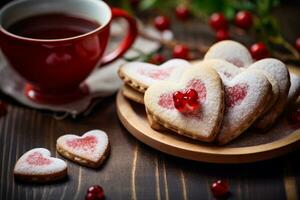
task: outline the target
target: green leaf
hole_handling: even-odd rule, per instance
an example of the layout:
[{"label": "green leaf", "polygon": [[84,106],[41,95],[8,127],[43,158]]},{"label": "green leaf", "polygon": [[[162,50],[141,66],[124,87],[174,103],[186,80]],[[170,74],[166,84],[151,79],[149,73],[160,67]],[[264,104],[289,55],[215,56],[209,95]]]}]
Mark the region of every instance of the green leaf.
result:
[{"label": "green leaf", "polygon": [[155,6],[158,2],[158,0],[142,0],[139,5],[139,8],[142,10],[147,10],[152,8],[155,7]]}]

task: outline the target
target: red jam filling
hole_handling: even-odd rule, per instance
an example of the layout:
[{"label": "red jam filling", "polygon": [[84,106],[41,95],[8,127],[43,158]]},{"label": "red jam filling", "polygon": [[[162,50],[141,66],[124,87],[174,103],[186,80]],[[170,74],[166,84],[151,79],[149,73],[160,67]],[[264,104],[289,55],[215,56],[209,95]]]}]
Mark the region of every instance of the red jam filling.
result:
[{"label": "red jam filling", "polygon": [[27,157],[26,161],[28,164],[37,166],[48,165],[52,162],[50,159],[43,157],[43,155],[39,152],[35,152],[31,154]]},{"label": "red jam filling", "polygon": [[172,67],[165,69],[146,70],[142,69],[138,72],[141,74],[145,76],[149,77],[153,79],[159,80],[163,80],[170,76],[170,75],[174,68]]},{"label": "red jam filling", "polygon": [[97,140],[95,136],[85,136],[87,137],[77,139],[69,140],[66,142],[68,146],[74,149],[81,149],[85,151],[93,151],[97,143]]},{"label": "red jam filling", "polygon": [[226,96],[225,100],[226,104],[226,107],[232,108],[233,107],[241,104],[242,100],[243,101],[247,94],[248,90],[248,85],[246,84],[239,84],[232,87],[225,87],[225,92]]}]

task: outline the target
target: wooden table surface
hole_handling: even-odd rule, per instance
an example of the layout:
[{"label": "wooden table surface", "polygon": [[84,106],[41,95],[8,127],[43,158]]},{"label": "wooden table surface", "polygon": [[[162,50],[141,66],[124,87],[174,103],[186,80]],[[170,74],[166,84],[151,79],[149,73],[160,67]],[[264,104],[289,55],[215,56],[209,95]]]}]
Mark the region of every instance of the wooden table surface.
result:
[{"label": "wooden table surface", "polygon": [[[291,200],[297,199],[300,194],[300,161],[299,150],[283,157],[267,161],[250,164],[234,165],[219,165],[190,161],[170,156],[155,150],[141,143],[131,136],[123,127],[117,117],[115,103],[115,96],[105,99],[102,103],[95,107],[90,115],[85,118],[57,120],[47,113],[27,108],[17,103],[4,95],[0,96],[9,102],[8,114],[0,120],[0,200],[20,199],[24,200],[39,199],[57,200],[62,199],[84,199],[87,188],[92,185],[99,184],[104,188],[107,199],[213,199],[209,187],[212,182],[218,179],[225,179],[229,181],[231,194],[229,199],[287,199]],[[56,140],[59,136],[69,133],[79,135],[91,129],[101,129],[107,132],[111,143],[111,153],[107,160],[101,168],[96,170],[83,167],[68,161],[69,175],[68,180],[51,184],[40,185],[15,182],[12,173],[15,162],[27,150],[37,147],[43,147],[49,149],[53,155],[62,158],[56,153],[55,146]],[[212,41],[213,37],[209,29],[200,30],[198,22],[192,20],[183,25],[178,23],[174,25],[176,37],[190,43],[197,41]],[[287,9],[291,15],[299,16],[299,7],[289,7]],[[299,34],[299,26],[291,26],[295,31],[288,30],[292,35]],[[290,22],[299,24],[299,17],[298,22]],[[284,16],[280,11],[279,15]]]}]

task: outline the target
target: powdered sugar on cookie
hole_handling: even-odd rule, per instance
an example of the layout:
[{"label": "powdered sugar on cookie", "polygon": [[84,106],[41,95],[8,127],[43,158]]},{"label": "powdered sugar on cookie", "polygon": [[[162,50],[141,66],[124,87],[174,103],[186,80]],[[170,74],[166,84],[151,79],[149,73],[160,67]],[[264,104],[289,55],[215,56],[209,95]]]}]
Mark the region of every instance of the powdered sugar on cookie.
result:
[{"label": "powdered sugar on cookie", "polygon": [[271,86],[267,78],[263,74],[253,70],[248,70],[243,72],[238,75],[231,81],[224,81],[225,89],[225,103],[226,101],[225,113],[220,133],[217,139],[219,143],[224,144],[230,141],[241,134],[243,132],[255,121],[263,111],[265,106],[268,101],[271,90]]},{"label": "powdered sugar on cookie", "polygon": [[[223,92],[221,80],[215,70],[207,68],[190,67],[183,75],[179,83],[165,81],[153,85],[146,91],[144,99],[147,112],[152,118],[166,128],[170,128],[176,132],[202,141],[212,141],[216,136],[219,131],[220,126],[223,115]],[[198,95],[198,102],[202,108],[194,113],[182,113],[175,108],[174,101],[172,97],[175,92],[186,92],[190,89],[194,89]]]},{"label": "powdered sugar on cookie", "polygon": [[165,80],[171,81],[173,80],[177,80],[181,77],[183,72],[192,65],[185,60],[181,59],[172,59],[159,66],[153,64],[141,62],[132,62],[125,64],[120,68],[119,72],[119,76],[124,80],[125,84],[129,85],[133,88],[138,90],[143,93],[149,86],[160,81]]},{"label": "powdered sugar on cookie", "polygon": [[[252,70],[248,69],[244,70],[235,66],[232,64],[222,60],[213,59],[211,60],[206,60],[195,67],[201,68],[204,67],[210,67],[215,69],[220,75],[222,79],[224,85],[225,95],[225,111],[223,120],[221,130],[217,138],[217,141],[222,144],[224,144],[230,141],[238,136],[252,124],[254,120],[258,118],[264,107],[268,101],[270,96],[271,85],[265,75],[259,71]],[[225,75],[227,74],[231,76]]]},{"label": "powdered sugar on cookie", "polygon": [[[93,130],[86,133],[80,137],[81,136],[72,135],[70,134],[62,136],[57,139],[57,148],[58,152],[62,154],[64,156],[76,162],[77,161],[82,161],[79,159],[82,159],[92,163],[99,164],[101,163],[99,163],[102,158],[106,154],[109,147],[109,141],[106,133],[102,131],[98,130]],[[75,158],[78,157],[78,159]]]},{"label": "powdered sugar on cookie", "polygon": [[21,157],[17,162],[15,166],[14,171],[15,174],[24,175],[33,175],[31,176],[40,175],[49,175],[61,172],[67,169],[67,164],[63,160],[56,158],[51,157],[50,158],[51,154],[47,149],[41,148],[36,148],[27,152],[23,155]]},{"label": "powdered sugar on cookie", "polygon": [[253,62],[252,59],[251,55],[247,49],[247,48],[237,42],[229,40],[225,40],[217,43],[210,47],[204,58],[204,60],[211,59],[219,59],[224,60],[233,64],[236,66],[240,67],[244,67],[249,65]]}]

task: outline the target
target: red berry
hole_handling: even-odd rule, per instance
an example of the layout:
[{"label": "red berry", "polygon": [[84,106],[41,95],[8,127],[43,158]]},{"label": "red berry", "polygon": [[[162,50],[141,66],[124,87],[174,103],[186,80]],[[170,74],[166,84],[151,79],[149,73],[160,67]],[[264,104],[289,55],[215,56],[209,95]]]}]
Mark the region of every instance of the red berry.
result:
[{"label": "red berry", "polygon": [[155,16],[154,23],[155,26],[158,30],[163,31],[169,29],[170,25],[170,21],[168,17],[164,16],[157,16],[156,18]]},{"label": "red berry", "polygon": [[226,30],[222,29],[217,31],[216,32],[216,40],[219,41],[226,40],[230,38],[229,36],[229,32]]},{"label": "red berry", "polygon": [[7,104],[2,101],[0,101],[0,117],[1,117],[7,114]]},{"label": "red berry", "polygon": [[290,122],[296,124],[300,124],[300,109],[297,109],[297,110],[289,114],[288,118]]},{"label": "red berry", "polygon": [[164,62],[165,61],[165,57],[160,54],[155,54],[151,57],[150,62],[150,63],[158,65]]},{"label": "red berry", "polygon": [[189,16],[189,14],[190,14],[188,9],[187,7],[183,5],[180,5],[176,7],[176,15],[178,19],[182,20],[186,20]]},{"label": "red berry", "polygon": [[192,112],[196,110],[197,109],[199,109],[200,105],[198,101],[198,93],[193,89],[189,89],[186,93],[188,103],[190,107],[190,111]]},{"label": "red berry", "polygon": [[189,101],[192,100],[198,100],[198,93],[193,89],[189,89],[186,93],[187,98]]},{"label": "red berry", "polygon": [[252,15],[249,11],[240,11],[236,14],[235,18],[235,22],[236,26],[237,26],[243,29],[249,29],[252,25],[253,22]]},{"label": "red berry", "polygon": [[173,57],[175,58],[179,58],[188,60],[189,58],[189,48],[185,45],[181,44],[177,44],[173,49]]},{"label": "red berry", "polygon": [[95,185],[96,186],[92,186],[88,188],[87,193],[85,199],[86,200],[103,200],[104,198],[104,192],[101,186]]},{"label": "red berry", "polygon": [[209,23],[211,27],[215,30],[219,30],[221,29],[226,30],[228,27],[228,23],[225,17],[222,13],[214,13],[210,16],[210,20]]},{"label": "red berry", "polygon": [[173,100],[175,108],[180,112],[185,113],[191,113],[199,109],[200,107],[198,100],[198,94],[194,89],[190,89],[185,93],[181,93],[183,92],[178,91],[173,94]]},{"label": "red berry", "polygon": [[173,99],[175,108],[181,112],[183,112],[185,108],[186,102],[186,100],[184,98],[184,94],[182,92],[178,91],[173,94]]},{"label": "red berry", "polygon": [[258,60],[269,57],[269,52],[267,48],[264,43],[261,42],[253,44],[250,48],[250,50],[252,57],[256,60]]},{"label": "red berry", "polygon": [[223,197],[224,197],[224,196],[229,194],[229,186],[227,181],[219,180],[215,182],[211,185],[211,187],[210,188],[213,194],[216,198]]},{"label": "red berry", "polygon": [[300,52],[300,37],[298,37],[295,42],[295,46],[298,51]]}]

